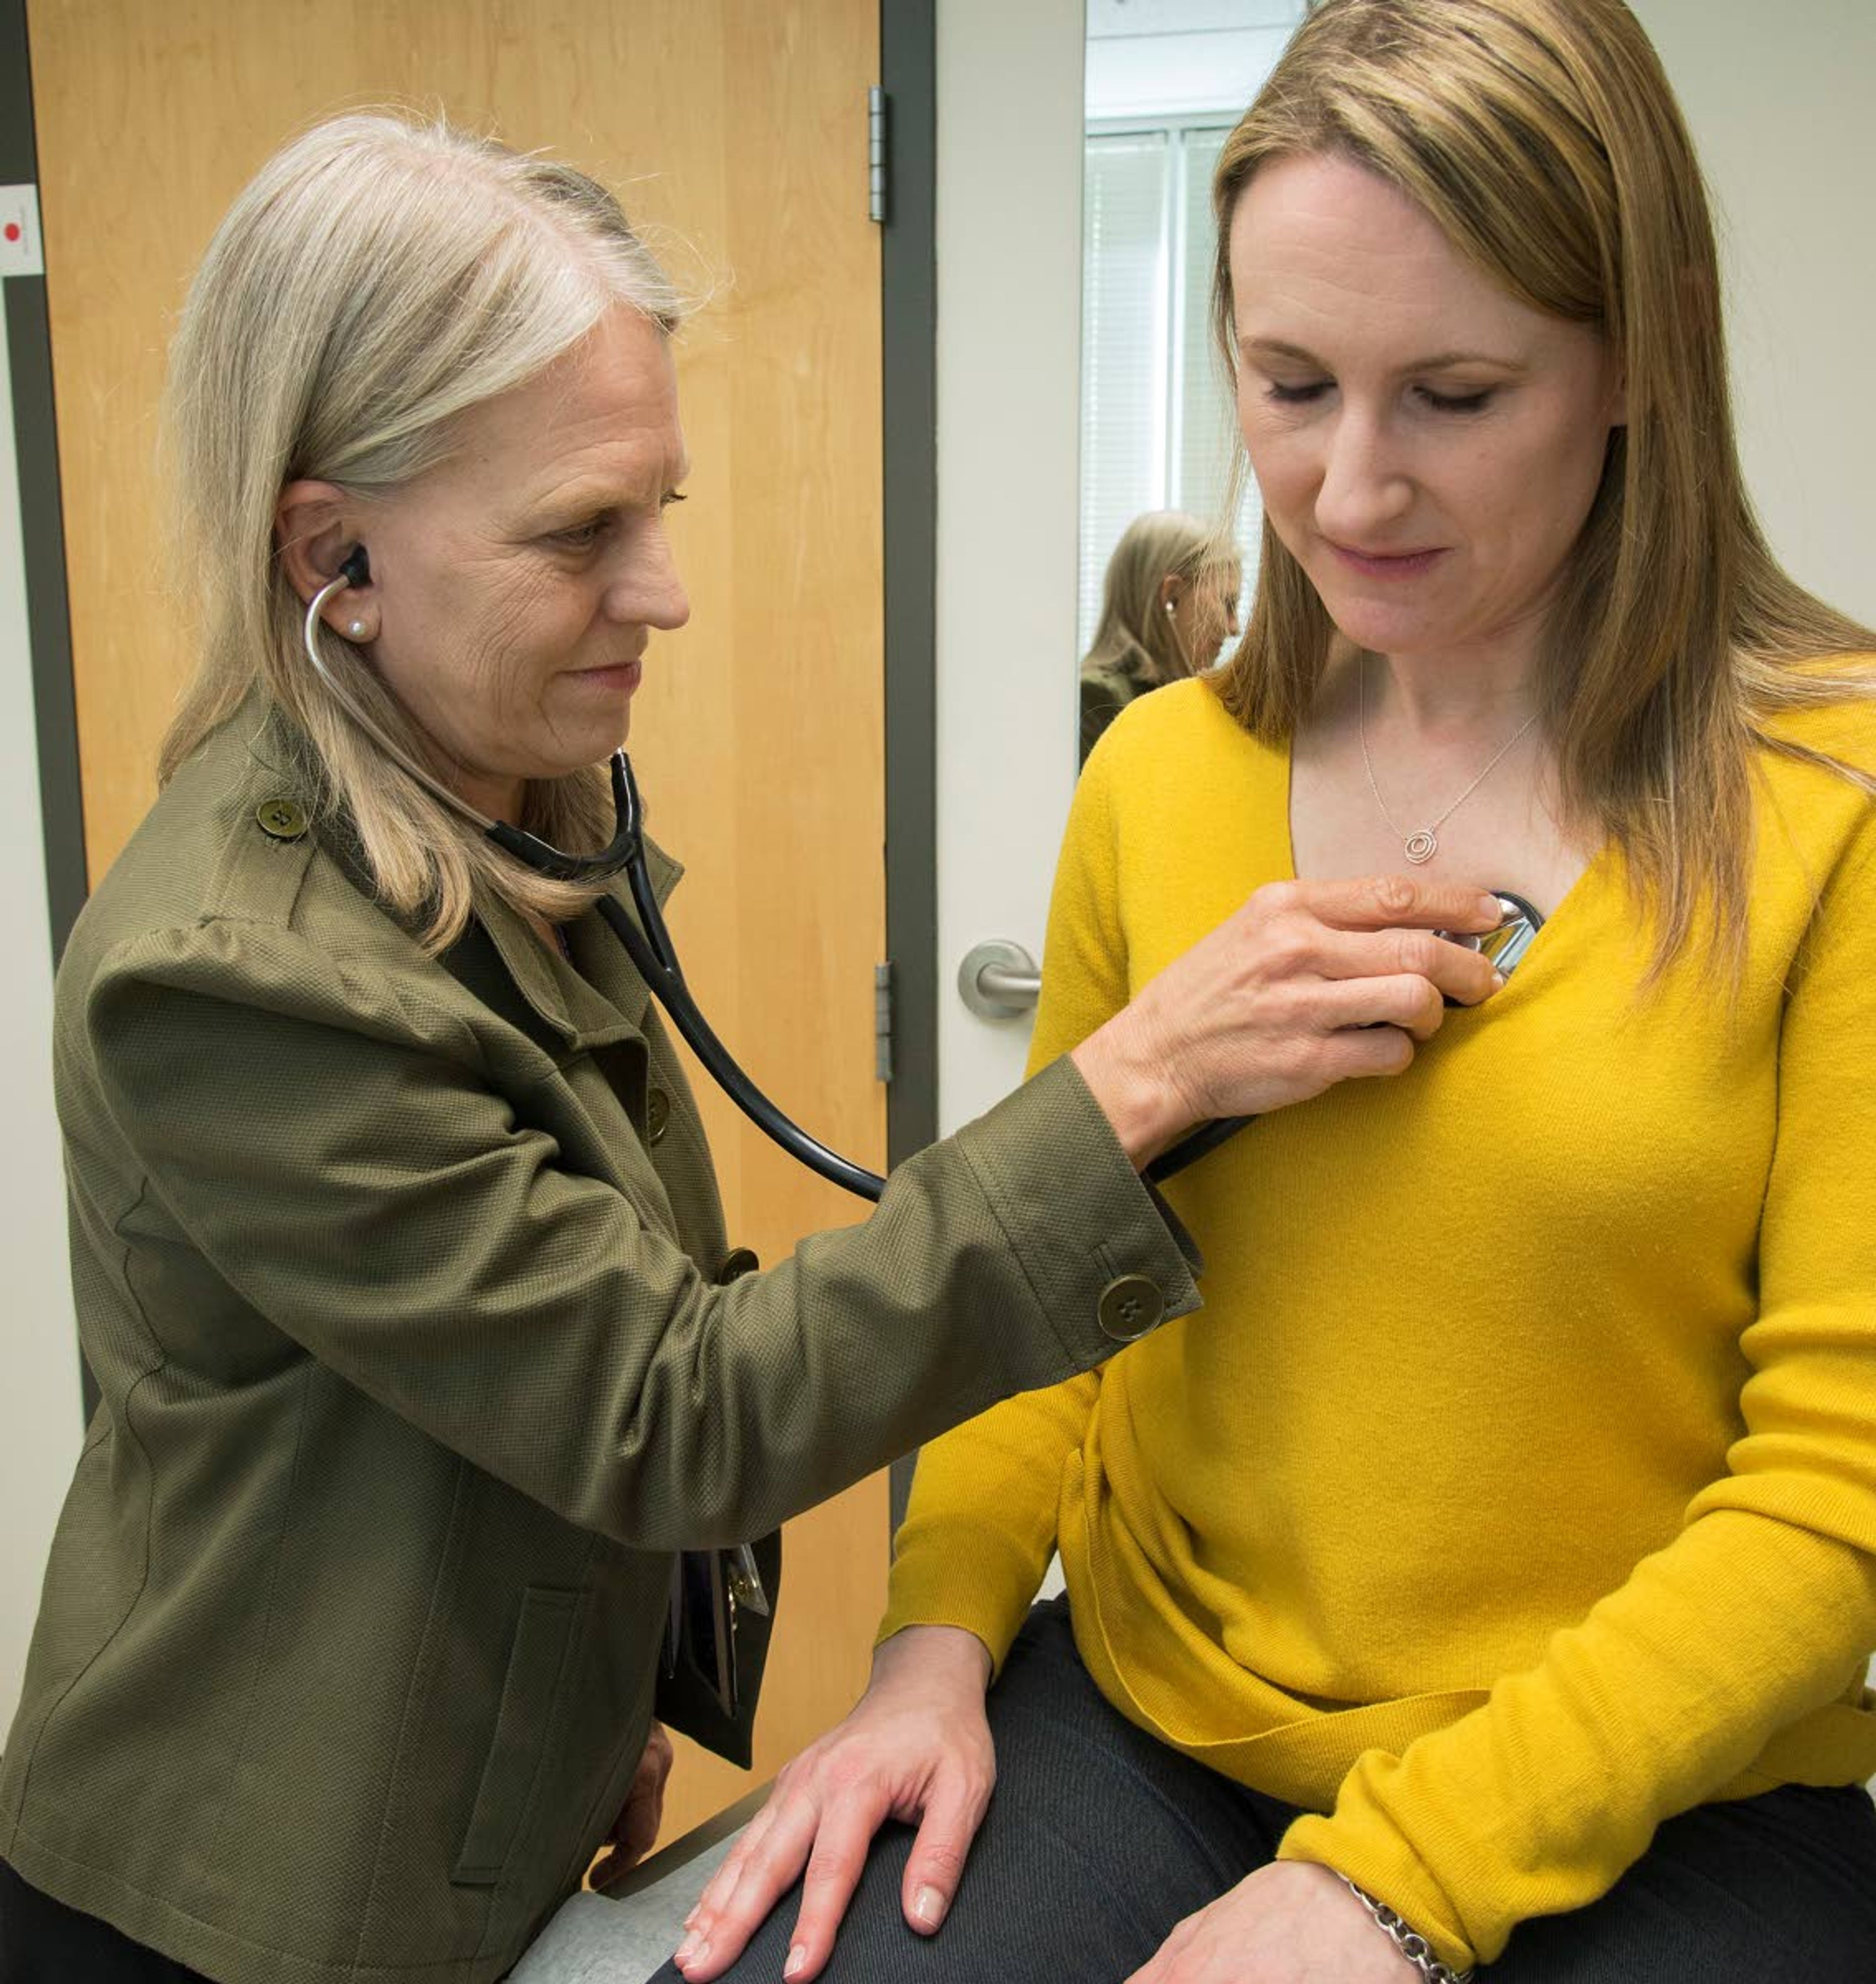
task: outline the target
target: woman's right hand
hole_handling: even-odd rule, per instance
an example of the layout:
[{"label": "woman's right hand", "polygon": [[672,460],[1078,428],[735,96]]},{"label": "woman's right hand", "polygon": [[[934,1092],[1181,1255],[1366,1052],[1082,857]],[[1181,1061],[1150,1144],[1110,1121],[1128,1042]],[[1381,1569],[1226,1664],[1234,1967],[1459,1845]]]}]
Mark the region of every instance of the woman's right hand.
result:
[{"label": "woman's right hand", "polygon": [[1258,1115],[1314,1096],[1345,1078],[1400,1073],[1442,1023],[1446,996],[1469,1006],[1486,999],[1504,982],[1484,955],[1434,935],[1436,930],[1480,935],[1505,920],[1499,899],[1472,886],[1392,874],[1346,882],[1299,881],[1269,885],[1145,985],[1129,1005],[1074,1050],[1073,1060],[1137,1166],[1143,1166],[1194,1124],[1219,1118]]},{"label": "woman's right hand", "polygon": [[905,1627],[876,1649],[866,1692],[843,1721],[784,1768],[769,1799],[709,1884],[688,1919],[675,1962],[689,1984],[705,1984],[730,1966],[779,1899],[799,1877],[804,1892],[782,1975],[795,1984],[814,1978],[825,1965],[878,1828],[889,1818],[919,1825],[902,1885],[902,1905],[908,1925],[924,1934],[936,1929],[950,1906],[995,1781],[994,1754],[984,1704],[992,1665],[988,1650],[972,1633],[944,1626]]}]

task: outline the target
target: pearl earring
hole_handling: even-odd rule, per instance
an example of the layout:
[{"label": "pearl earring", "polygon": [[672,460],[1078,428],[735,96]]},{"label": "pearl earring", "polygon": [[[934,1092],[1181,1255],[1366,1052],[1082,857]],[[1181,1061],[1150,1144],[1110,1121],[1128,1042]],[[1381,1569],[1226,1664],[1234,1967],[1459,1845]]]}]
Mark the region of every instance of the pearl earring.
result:
[{"label": "pearl earring", "polygon": [[348,623],[347,630],[349,638],[354,641],[360,639],[367,631],[367,624],[363,619],[354,619]]}]

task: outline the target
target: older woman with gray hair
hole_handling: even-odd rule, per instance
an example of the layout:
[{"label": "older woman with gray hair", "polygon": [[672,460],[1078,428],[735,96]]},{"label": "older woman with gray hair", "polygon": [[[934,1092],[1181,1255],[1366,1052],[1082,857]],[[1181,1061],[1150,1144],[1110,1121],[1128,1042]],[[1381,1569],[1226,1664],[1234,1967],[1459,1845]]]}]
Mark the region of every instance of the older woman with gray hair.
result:
[{"label": "older woman with gray hair", "polygon": [[[1476,888],[1382,881],[1268,890],[1176,960],[1113,1024],[975,1124],[901,1166],[866,1225],[813,1238],[766,1273],[729,1244],[697,1112],[644,980],[600,923],[632,901],[602,857],[615,832],[607,770],[655,639],[688,615],[663,520],[688,471],[670,349],[682,303],[608,194],[575,170],[441,127],[355,116],[318,126],[270,161],[229,213],[195,280],[175,345],[170,413],[202,669],[162,749],[162,796],[80,919],[61,970],[55,1041],[81,1339],[102,1394],[55,1538],[21,1704],[0,1766],[0,1973],[12,1984],[205,1977],[226,1984],[485,1983],[502,1975],[608,1842],[628,1860],[653,1831],[665,1755],[653,1718],[662,1678],[725,1751],[746,1742],[762,1633],[745,1607],[739,1692],[687,1635],[692,1546],[728,1551],[994,1401],[1095,1366],[1122,1341],[1198,1306],[1194,1262],[1138,1170],[1196,1120],[1271,1111],[1349,1077],[1398,1071],[1454,999],[1489,996],[1490,965],[1433,930],[1483,930],[1499,913]],[[742,1596],[776,1581],[772,1539],[742,1557]],[[542,866],[518,857],[523,834],[569,851]]]}]

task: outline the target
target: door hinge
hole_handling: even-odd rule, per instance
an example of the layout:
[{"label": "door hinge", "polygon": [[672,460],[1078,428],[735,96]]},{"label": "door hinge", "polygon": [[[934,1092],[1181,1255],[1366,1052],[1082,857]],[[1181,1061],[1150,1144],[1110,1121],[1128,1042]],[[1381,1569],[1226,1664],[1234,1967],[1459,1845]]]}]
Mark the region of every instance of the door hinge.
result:
[{"label": "door hinge", "polygon": [[893,1075],[893,1001],[892,964],[889,962],[876,965],[874,974],[874,1006],[876,1079],[889,1084]]},{"label": "door hinge", "polygon": [[887,96],[882,87],[871,86],[868,92],[869,218],[875,223],[884,223],[887,217],[888,196],[887,133]]}]

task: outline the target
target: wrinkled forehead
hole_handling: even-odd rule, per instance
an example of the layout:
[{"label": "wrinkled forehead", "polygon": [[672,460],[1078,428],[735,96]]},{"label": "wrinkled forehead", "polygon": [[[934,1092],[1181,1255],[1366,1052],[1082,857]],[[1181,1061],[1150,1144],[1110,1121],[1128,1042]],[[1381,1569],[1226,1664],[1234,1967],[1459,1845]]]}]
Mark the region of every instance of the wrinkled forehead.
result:
[{"label": "wrinkled forehead", "polygon": [[675,365],[668,333],[644,313],[621,303],[610,309],[585,337],[534,377],[466,412],[442,475],[455,484],[472,480],[524,506],[556,494],[588,498],[597,506],[655,500],[682,481],[688,468],[679,414]]}]

